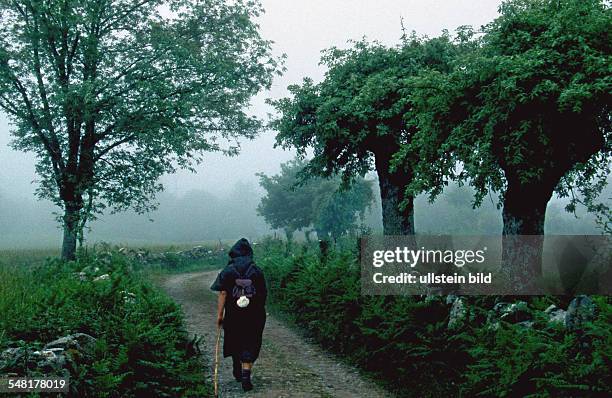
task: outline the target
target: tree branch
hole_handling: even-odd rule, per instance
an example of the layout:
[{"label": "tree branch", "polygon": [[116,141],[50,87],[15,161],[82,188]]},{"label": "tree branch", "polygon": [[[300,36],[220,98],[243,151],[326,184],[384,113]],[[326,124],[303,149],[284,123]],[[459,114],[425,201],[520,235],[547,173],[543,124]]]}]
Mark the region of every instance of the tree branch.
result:
[{"label": "tree branch", "polygon": [[61,150],[57,136],[53,125],[51,113],[43,77],[41,69],[41,65],[39,53],[40,35],[40,31],[38,27],[38,22],[36,18],[34,18],[34,35],[33,44],[34,72],[36,77],[39,95],[43,104],[43,109],[46,128],[50,135],[50,144],[53,150],[53,156],[55,161],[56,161],[62,170],[64,168]]},{"label": "tree branch", "polygon": [[129,142],[135,139],[137,135],[135,134],[131,134],[109,145],[103,149],[95,156],[94,157],[94,162],[99,160],[103,158],[104,154],[105,155],[113,149],[119,146]]},{"label": "tree branch", "polygon": [[[101,20],[100,25],[100,30],[102,31],[111,30],[114,25],[131,14],[136,10],[145,4],[153,2],[155,0],[144,0],[139,2],[134,4],[134,5],[118,15],[112,15],[108,18]],[[114,20],[111,17],[116,16]]]}]

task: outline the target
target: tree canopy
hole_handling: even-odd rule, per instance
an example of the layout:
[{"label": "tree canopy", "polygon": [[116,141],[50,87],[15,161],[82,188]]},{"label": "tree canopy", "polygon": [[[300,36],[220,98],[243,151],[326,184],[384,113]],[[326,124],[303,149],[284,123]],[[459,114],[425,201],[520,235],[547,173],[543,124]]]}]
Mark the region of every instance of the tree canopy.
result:
[{"label": "tree canopy", "polygon": [[279,117],[270,124],[277,132],[277,144],[284,147],[295,147],[302,156],[310,148],[314,153],[306,168],[306,174],[325,176],[341,174],[346,184],[374,169],[378,172],[383,211],[383,223],[386,234],[414,234],[412,197],[405,197],[403,188],[412,181],[411,169],[390,170],[391,157],[399,150],[401,143],[410,142],[413,133],[405,122],[405,116],[410,107],[405,94],[407,78],[425,69],[446,70],[449,60],[454,57],[455,47],[451,45],[448,36],[427,40],[413,36],[400,46],[390,48],[377,43],[357,42],[349,49],[332,48],[325,51],[320,63],[329,67],[324,80],[317,84],[307,77],[301,85],[293,85],[288,88],[292,96],[271,102],[279,113]]},{"label": "tree canopy", "polygon": [[[476,204],[489,191],[499,192],[504,208],[504,234],[542,234],[546,205],[555,189],[562,196],[568,196],[576,187],[587,201],[597,196],[609,174],[611,149],[612,60],[610,31],[612,27],[612,12],[606,2],[595,0],[513,0],[502,3],[499,17],[484,28],[484,35],[471,39],[473,50],[456,59],[450,73],[428,70],[412,80],[413,88],[411,98],[416,117],[411,120],[417,133],[411,142],[405,144],[395,158],[409,163],[418,177],[410,188],[415,191],[427,190],[434,196],[440,192],[446,177],[470,182],[477,189]],[[591,207],[606,210],[604,206],[591,203]]]},{"label": "tree canopy", "polygon": [[312,224],[312,205],[316,196],[316,190],[313,183],[307,183],[297,188],[298,174],[305,165],[303,161],[294,160],[289,162],[281,164],[281,170],[279,174],[272,176],[268,176],[263,173],[257,174],[260,179],[260,186],[265,190],[266,194],[262,199],[257,209],[259,215],[263,216],[266,221],[273,229],[284,229],[289,237],[293,232],[307,228]]},{"label": "tree canopy", "polygon": [[266,192],[258,207],[258,212],[273,229],[283,229],[290,241],[295,231],[303,231],[308,239],[312,231],[316,231],[319,239],[337,238],[355,230],[359,217],[362,221],[372,202],[373,196],[371,182],[363,179],[356,179],[350,188],[344,186],[339,177],[327,179],[314,177],[304,181],[300,178],[300,174],[308,164],[302,160],[297,159],[283,164],[280,173],[270,177],[262,173],[258,174],[260,178],[260,184]]},{"label": "tree canopy", "polygon": [[0,2],[0,107],[12,118],[15,148],[36,153],[38,160],[36,170],[40,177],[38,195],[52,200],[64,209],[64,257],[73,258],[76,235],[85,217],[106,207],[119,210],[131,207],[144,212],[152,206],[151,200],[162,187],[157,178],[180,167],[190,168],[204,151],[223,151],[230,154],[237,152],[236,137],[254,137],[262,123],[244,111],[252,96],[261,89],[270,86],[273,75],[279,71],[278,59],[271,57],[271,43],[263,39],[254,20],[263,11],[257,1],[233,1],[211,0],[207,2],[147,0],[137,2],[122,0],[21,0]]},{"label": "tree canopy", "polygon": [[314,216],[312,223],[319,239],[326,239],[330,237],[335,240],[342,236],[349,234],[355,234],[361,228],[365,228],[365,216],[373,201],[372,182],[364,179],[358,179],[347,189],[343,187],[339,178],[334,178],[336,179],[323,181],[313,204]]}]

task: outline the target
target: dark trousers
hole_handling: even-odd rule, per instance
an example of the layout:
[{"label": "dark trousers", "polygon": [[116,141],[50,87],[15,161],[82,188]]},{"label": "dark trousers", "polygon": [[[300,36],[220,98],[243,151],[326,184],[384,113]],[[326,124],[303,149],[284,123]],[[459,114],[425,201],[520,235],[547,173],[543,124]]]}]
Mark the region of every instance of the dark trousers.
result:
[{"label": "dark trousers", "polygon": [[236,354],[234,354],[233,356],[232,354],[233,370],[235,375],[240,373],[238,372],[240,372],[242,368],[240,358],[240,356]]}]

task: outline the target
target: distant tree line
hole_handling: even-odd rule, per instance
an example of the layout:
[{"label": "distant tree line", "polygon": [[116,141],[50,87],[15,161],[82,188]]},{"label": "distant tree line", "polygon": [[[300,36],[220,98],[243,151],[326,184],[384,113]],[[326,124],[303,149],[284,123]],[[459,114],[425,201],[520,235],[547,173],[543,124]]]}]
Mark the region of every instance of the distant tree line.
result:
[{"label": "distant tree line", "polygon": [[294,232],[300,231],[304,232],[306,239],[310,240],[312,231],[316,232],[318,239],[335,239],[347,234],[354,234],[359,226],[358,220],[363,227],[365,220],[366,212],[370,209],[373,199],[372,182],[364,179],[358,179],[348,188],[342,186],[342,181],[338,178],[327,179],[319,178],[310,178],[305,180],[299,176],[306,165],[303,161],[295,160],[281,165],[281,172],[277,175],[270,177],[262,173],[258,174],[260,178],[260,184],[266,192],[256,211],[275,229],[280,229],[284,230],[287,240],[292,241]]},{"label": "distant tree line", "polygon": [[[99,241],[121,244],[142,245],[234,239],[244,236],[255,240],[274,231],[264,217],[258,216],[257,209],[266,193],[254,183],[243,182],[234,184],[227,193],[219,194],[200,189],[189,191],[181,195],[163,192],[158,196],[159,208],[145,215],[130,211],[113,214],[106,213],[91,223],[87,236],[87,244]],[[431,204],[425,195],[419,195],[415,200],[415,227],[418,234],[496,234],[502,227],[501,212],[488,197],[478,209],[472,209],[469,205],[474,190],[469,187],[452,184]],[[34,197],[24,197],[0,187],[0,250],[17,247],[46,248],[54,247],[59,241],[57,224],[52,214],[54,209],[52,203],[36,201]],[[581,207],[576,210],[578,218],[564,210],[564,201],[554,200],[548,207],[546,221],[546,233],[557,234],[599,234],[594,216]],[[377,234],[382,233],[381,210],[377,185],[371,182],[372,202],[362,221],[359,213],[355,215],[351,233],[357,234],[367,230]],[[612,193],[608,184],[605,194],[608,198]],[[294,233],[294,239],[302,239],[301,233]]]}]

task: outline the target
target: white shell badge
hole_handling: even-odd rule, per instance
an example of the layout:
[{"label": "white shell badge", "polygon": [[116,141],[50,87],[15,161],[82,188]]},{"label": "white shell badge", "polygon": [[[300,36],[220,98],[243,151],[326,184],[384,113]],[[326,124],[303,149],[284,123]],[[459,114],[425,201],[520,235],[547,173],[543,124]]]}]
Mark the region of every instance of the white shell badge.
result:
[{"label": "white shell badge", "polygon": [[244,308],[248,306],[250,301],[246,296],[242,296],[237,300],[237,304],[240,308]]}]

